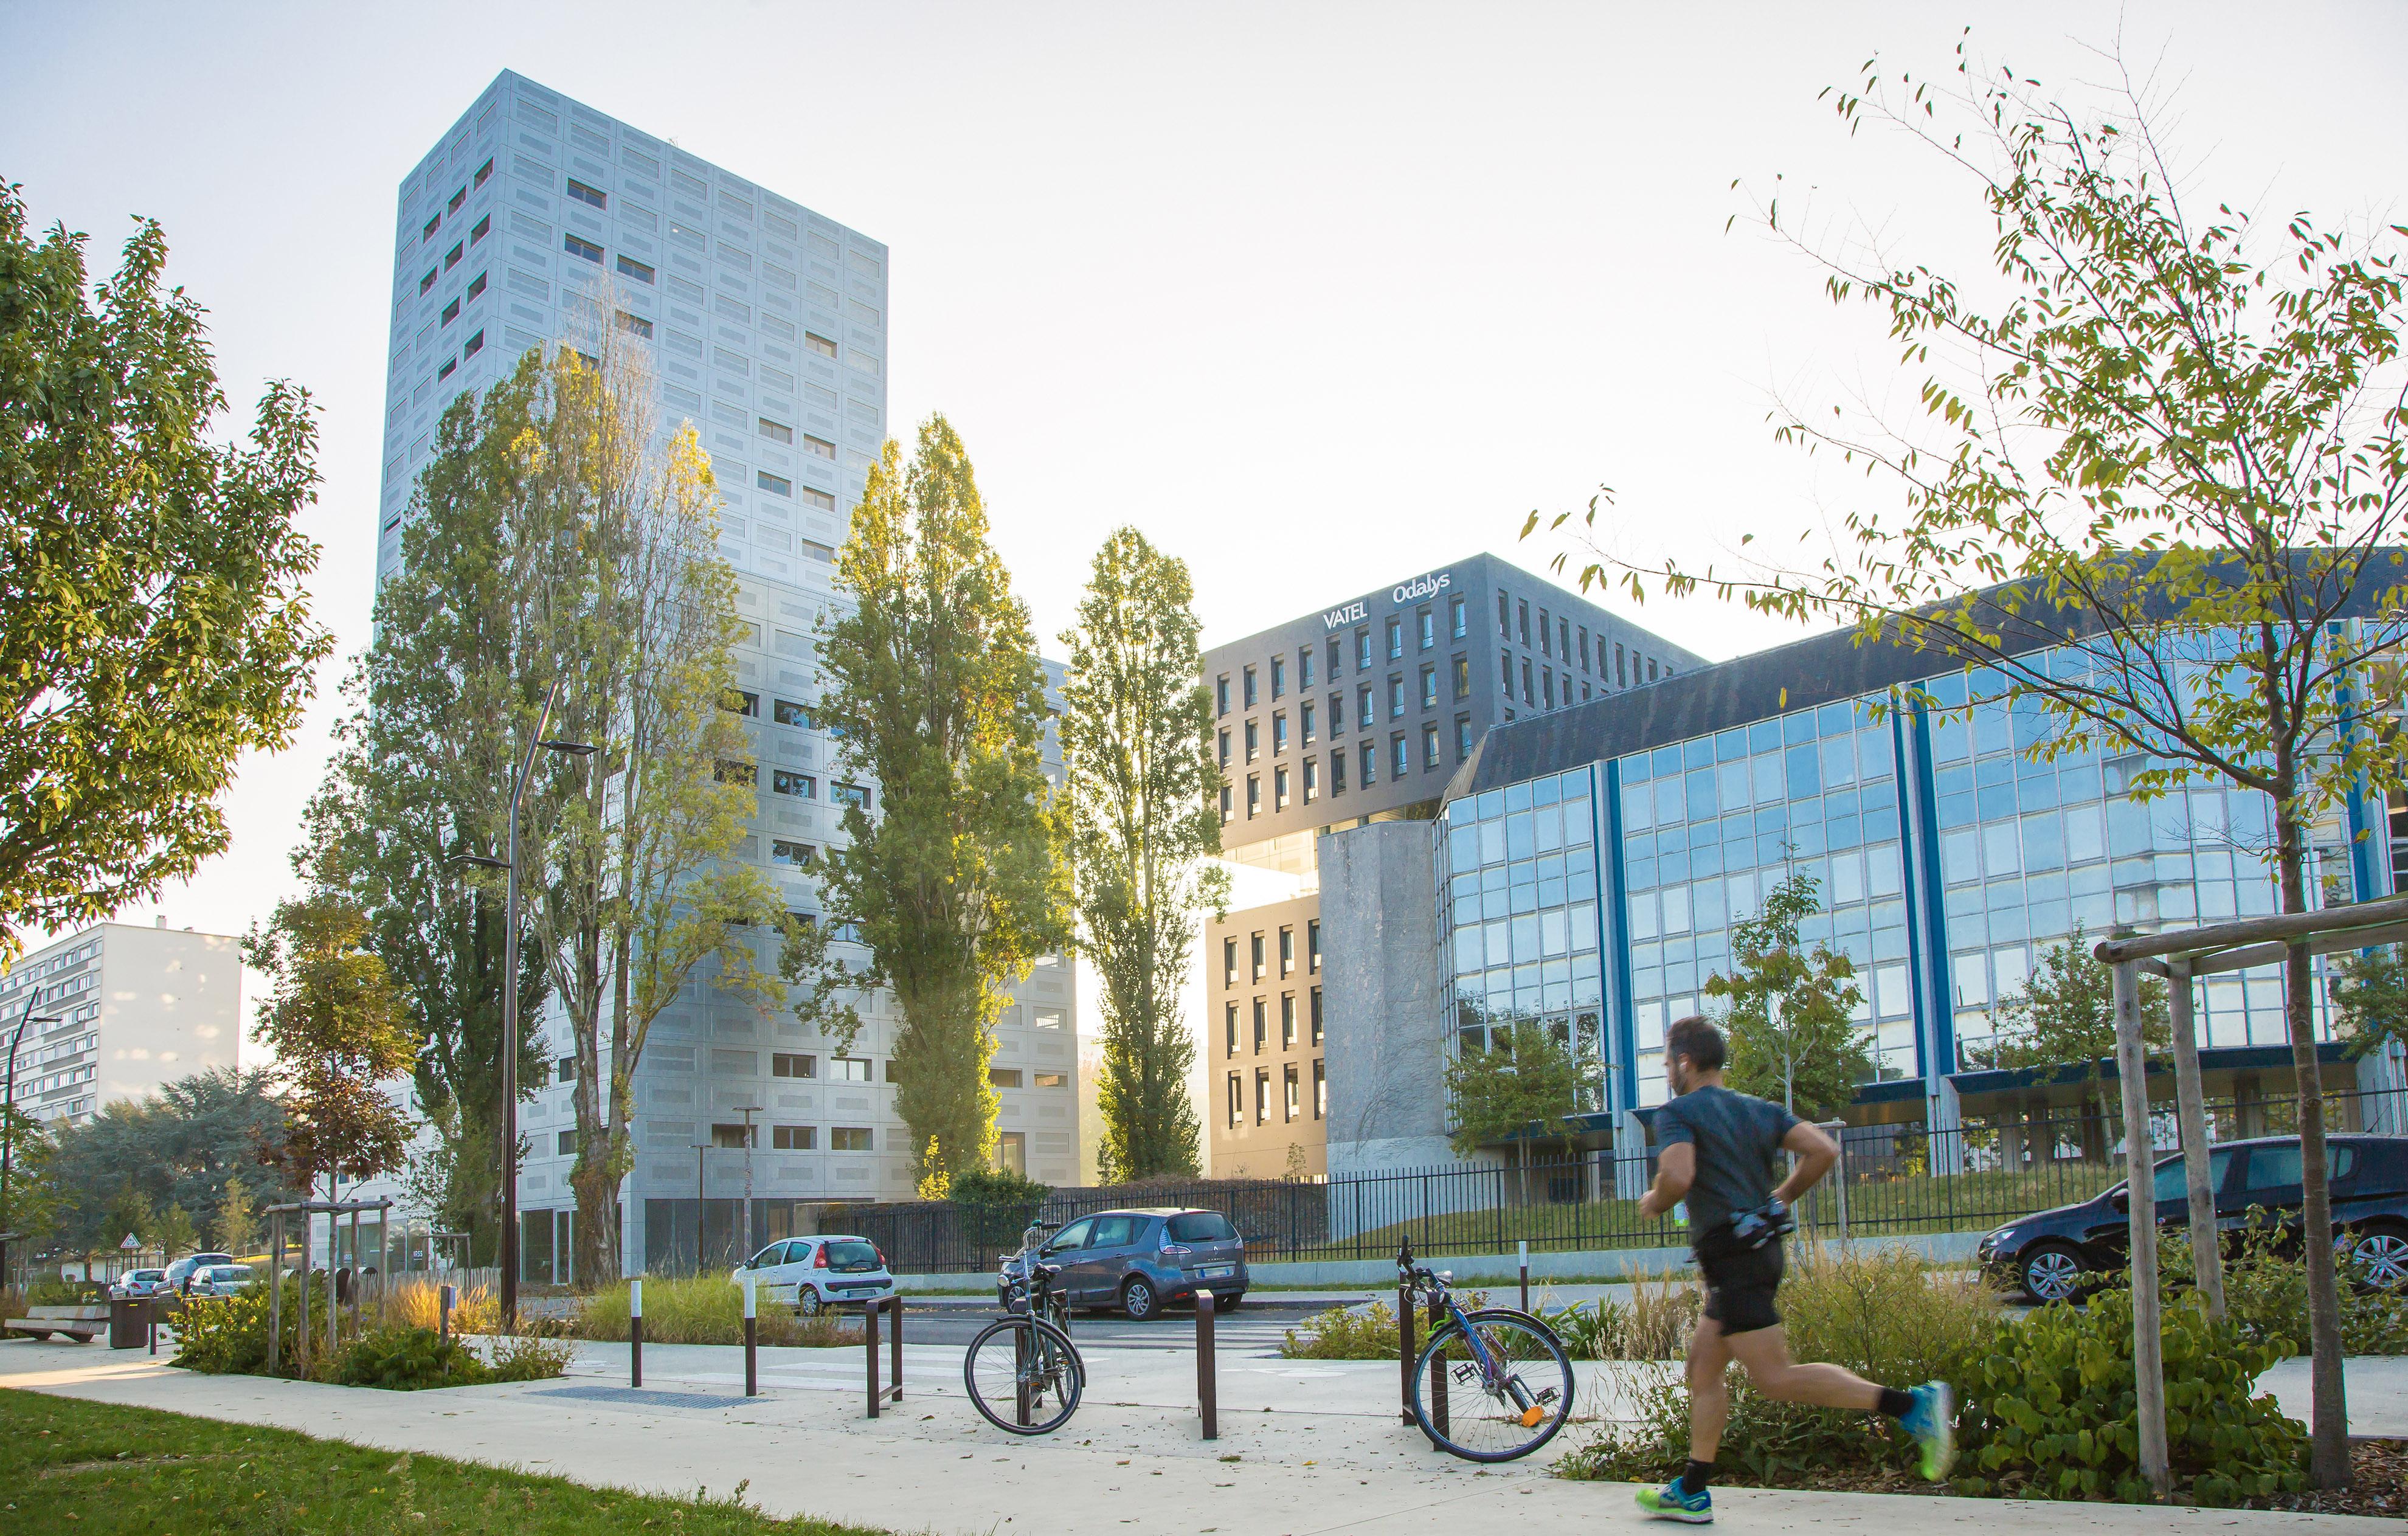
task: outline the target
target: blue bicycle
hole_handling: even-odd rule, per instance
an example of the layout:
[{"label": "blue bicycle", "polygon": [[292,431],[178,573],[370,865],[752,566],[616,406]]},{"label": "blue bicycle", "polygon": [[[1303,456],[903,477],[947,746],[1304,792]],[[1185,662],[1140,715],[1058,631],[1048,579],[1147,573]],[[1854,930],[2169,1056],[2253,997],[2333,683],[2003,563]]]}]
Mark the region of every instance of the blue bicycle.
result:
[{"label": "blue bicycle", "polygon": [[1417,1424],[1437,1447],[1476,1462],[1502,1462],[1526,1456],[1547,1444],[1568,1418],[1574,1394],[1574,1377],[1569,1355],[1553,1330],[1541,1319],[1517,1310],[1492,1307],[1468,1313],[1451,1294],[1451,1274],[1412,1263],[1409,1247],[1399,1253],[1399,1282],[1416,1301],[1425,1296],[1440,1306],[1445,1316],[1418,1356],[1412,1376],[1412,1406]]}]

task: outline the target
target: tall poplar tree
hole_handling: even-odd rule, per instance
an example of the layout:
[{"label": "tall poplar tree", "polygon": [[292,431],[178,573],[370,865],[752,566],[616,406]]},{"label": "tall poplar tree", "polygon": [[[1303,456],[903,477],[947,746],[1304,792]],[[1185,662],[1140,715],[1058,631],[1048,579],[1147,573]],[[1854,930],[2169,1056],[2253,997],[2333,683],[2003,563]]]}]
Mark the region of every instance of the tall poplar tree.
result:
[{"label": "tall poplar tree", "polygon": [[633,1078],[654,1022],[693,978],[766,1008],[783,992],[756,964],[748,931],[782,915],[776,889],[752,867],[729,859],[757,807],[754,747],[732,702],[733,646],[742,634],[734,569],[715,552],[719,527],[715,484],[691,423],[660,433],[654,377],[606,303],[586,310],[576,348],[557,348],[541,364],[540,408],[524,449],[530,480],[524,512],[552,553],[528,613],[538,650],[563,681],[552,735],[596,745],[598,752],[562,769],[564,792],[547,803],[535,832],[551,873],[534,915],[578,1069],[571,1095],[579,1148],[572,1172],[577,1273],[599,1277],[622,1272],[614,1207],[632,1163]]},{"label": "tall poplar tree", "polygon": [[1062,636],[1070,654],[1061,725],[1082,949],[1100,979],[1104,1036],[1098,1101],[1103,1122],[1100,1162],[1105,1182],[1198,1173],[1200,1127],[1186,1083],[1196,1041],[1180,1012],[1180,983],[1202,911],[1226,906],[1227,872],[1204,861],[1219,849],[1219,826],[1208,798],[1219,777],[1211,754],[1211,705],[1204,683],[1191,577],[1184,562],[1156,551],[1135,527],[1122,527],[1098,550],[1077,627]]},{"label": "tall poplar tree", "polygon": [[838,564],[853,611],[823,622],[821,715],[841,741],[841,764],[876,782],[880,804],[851,798],[842,822],[850,845],[831,848],[824,864],[822,921],[791,926],[781,969],[803,989],[795,1012],[848,1049],[861,1026],[853,999],[871,986],[891,986],[905,1017],[892,1047],[899,1112],[908,1126],[924,1189],[940,1189],[953,1175],[985,1168],[993,1156],[997,1102],[987,1077],[1007,986],[1025,979],[1034,959],[1068,942],[1070,897],[1061,811],[1040,765],[1047,710],[1030,621],[994,548],[966,449],[940,414],[923,423],[909,465],[892,439],[871,470]]}]

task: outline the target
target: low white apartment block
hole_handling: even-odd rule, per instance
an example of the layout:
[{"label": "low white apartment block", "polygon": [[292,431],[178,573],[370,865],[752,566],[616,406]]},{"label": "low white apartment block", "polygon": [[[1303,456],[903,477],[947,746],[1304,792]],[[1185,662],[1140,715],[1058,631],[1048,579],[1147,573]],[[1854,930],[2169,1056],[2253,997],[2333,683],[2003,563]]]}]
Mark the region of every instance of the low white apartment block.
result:
[{"label": "low white apartment block", "polygon": [[166,928],[102,922],[22,956],[0,980],[0,1052],[16,1040],[12,1101],[21,1111],[45,1121],[80,1124],[110,1101],[152,1098],[165,1084],[208,1069],[235,1067],[241,1030],[241,942],[236,937]]}]

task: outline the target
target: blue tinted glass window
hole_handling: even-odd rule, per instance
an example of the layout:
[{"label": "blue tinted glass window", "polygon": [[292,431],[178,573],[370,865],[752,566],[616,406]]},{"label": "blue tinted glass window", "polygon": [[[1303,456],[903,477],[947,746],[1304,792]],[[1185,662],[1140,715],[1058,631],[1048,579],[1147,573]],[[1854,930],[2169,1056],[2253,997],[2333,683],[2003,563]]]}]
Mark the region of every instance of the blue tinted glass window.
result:
[{"label": "blue tinted glass window", "polygon": [[1815,749],[1810,745],[1798,745],[1790,747],[1785,754],[1786,786],[1788,797],[1795,801],[1819,795],[1821,785],[1817,768]]},{"label": "blue tinted glass window", "polygon": [[1766,720],[1754,723],[1746,729],[1749,748],[1752,753],[1764,753],[1773,751],[1782,745],[1778,720]]},{"label": "blue tinted glass window", "polygon": [[1508,858],[1515,860],[1527,859],[1534,852],[1534,826],[1531,813],[1525,811],[1509,813],[1505,823]]},{"label": "blue tinted glass window", "polygon": [[1814,714],[1818,734],[1828,738],[1852,732],[1854,725],[1854,706],[1848,702],[1838,702],[1821,706]]},{"label": "blue tinted glass window", "polygon": [[1526,782],[1507,786],[1504,792],[1504,809],[1508,813],[1528,810],[1531,804],[1531,791],[1530,786]]},{"label": "blue tinted glass window", "polygon": [[1798,713],[1785,716],[1781,720],[1784,744],[1792,746],[1814,740],[1816,735],[1812,715],[1807,713]]},{"label": "blue tinted glass window", "polygon": [[1678,773],[1681,769],[1680,751],[1676,745],[1656,748],[1650,756],[1651,777],[1660,777]]},{"label": "blue tinted glass window", "polygon": [[1553,777],[1533,781],[1531,784],[1532,803],[1537,806],[1547,806],[1556,803],[1559,797],[1559,781]]},{"label": "blue tinted glass window", "polygon": [[1710,768],[1693,770],[1685,776],[1687,818],[1693,822],[1715,817],[1720,812],[1715,797],[1714,774]]},{"label": "blue tinted glass window", "polygon": [[1735,729],[1719,733],[1714,739],[1714,754],[1718,761],[1727,762],[1746,756],[1746,732]]},{"label": "blue tinted glass window", "polygon": [[1712,739],[1707,738],[1698,738],[1683,743],[1681,749],[1683,766],[1686,768],[1695,768],[1712,766],[1713,759]]}]

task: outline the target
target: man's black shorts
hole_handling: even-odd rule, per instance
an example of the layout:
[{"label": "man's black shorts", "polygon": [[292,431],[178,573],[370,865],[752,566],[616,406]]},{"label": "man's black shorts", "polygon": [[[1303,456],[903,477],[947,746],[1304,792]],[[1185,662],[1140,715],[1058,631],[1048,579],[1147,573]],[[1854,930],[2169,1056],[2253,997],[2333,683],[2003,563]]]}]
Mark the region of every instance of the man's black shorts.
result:
[{"label": "man's black shorts", "polygon": [[1784,1272],[1783,1242],[1775,1239],[1756,1249],[1735,1249],[1712,1256],[1702,1250],[1697,1255],[1700,1275],[1707,1288],[1704,1313],[1718,1322],[1725,1336],[1779,1326],[1781,1319],[1775,1305],[1776,1293]]}]

